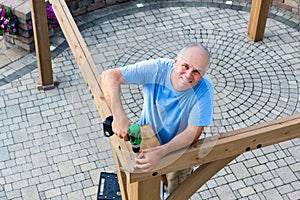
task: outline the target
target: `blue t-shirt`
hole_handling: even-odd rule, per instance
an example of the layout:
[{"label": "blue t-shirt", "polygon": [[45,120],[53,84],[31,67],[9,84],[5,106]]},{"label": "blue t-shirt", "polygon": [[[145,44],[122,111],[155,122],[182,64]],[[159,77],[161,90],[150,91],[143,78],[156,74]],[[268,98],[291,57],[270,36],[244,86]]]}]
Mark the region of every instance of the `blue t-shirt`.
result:
[{"label": "blue t-shirt", "polygon": [[174,60],[159,58],[161,59],[149,60],[140,62],[120,68],[123,78],[127,84],[142,84],[143,86],[144,103],[139,122],[139,125],[150,124],[160,143],[164,144],[170,141],[174,137],[185,129],[188,124],[195,126],[206,126],[210,125],[212,121],[213,105],[213,84],[210,78],[206,75],[193,87],[183,92],[176,91],[173,87],[170,80],[170,76],[174,66]]}]

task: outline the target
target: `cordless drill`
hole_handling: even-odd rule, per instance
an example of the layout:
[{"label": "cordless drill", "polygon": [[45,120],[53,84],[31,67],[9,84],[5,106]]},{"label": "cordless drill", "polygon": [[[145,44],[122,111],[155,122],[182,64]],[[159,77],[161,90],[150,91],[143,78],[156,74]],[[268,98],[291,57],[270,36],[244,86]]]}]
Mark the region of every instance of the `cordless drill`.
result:
[{"label": "cordless drill", "polygon": [[[133,152],[138,153],[140,150],[140,145],[142,138],[141,139],[140,126],[137,124],[131,124],[129,127],[128,133],[128,137],[130,142],[131,143]],[[108,137],[112,136],[114,133],[112,130],[112,128],[113,116],[108,116],[103,123],[103,126],[104,134],[107,138]]]}]

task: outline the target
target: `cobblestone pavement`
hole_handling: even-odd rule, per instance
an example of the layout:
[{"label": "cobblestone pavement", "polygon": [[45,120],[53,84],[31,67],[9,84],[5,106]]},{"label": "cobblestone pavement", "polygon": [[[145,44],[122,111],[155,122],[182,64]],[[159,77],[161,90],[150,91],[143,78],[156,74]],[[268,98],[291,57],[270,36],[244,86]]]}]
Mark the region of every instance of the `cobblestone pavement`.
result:
[{"label": "cobblestone pavement", "polygon": [[[300,109],[299,101],[300,97],[300,46],[299,17],[278,8],[271,8],[264,40],[256,43],[249,42],[246,37],[249,14],[249,3],[236,3],[232,5],[221,3],[203,3],[172,1],[153,2],[132,1],[91,12],[76,18],[77,23],[100,72],[108,68],[130,64],[140,60],[159,57],[173,57],[180,47],[190,41],[204,42],[211,52],[211,64],[208,72],[215,83],[215,98],[214,121],[212,126],[206,128],[203,136],[214,135],[298,113]],[[100,172],[116,172],[108,140],[103,135],[100,116],[94,105],[89,91],[79,71],[70,49],[59,29],[51,39],[54,74],[60,79],[60,85],[56,89],[45,91],[37,91],[34,80],[38,74],[35,61],[35,54],[31,53],[0,69],[0,199],[26,200],[43,199],[96,199]],[[300,198],[300,138],[241,154],[217,174],[193,195],[190,199],[230,199],[295,200]],[[125,86],[123,90],[123,99],[128,115],[133,122],[137,121],[143,99],[138,86]]]}]

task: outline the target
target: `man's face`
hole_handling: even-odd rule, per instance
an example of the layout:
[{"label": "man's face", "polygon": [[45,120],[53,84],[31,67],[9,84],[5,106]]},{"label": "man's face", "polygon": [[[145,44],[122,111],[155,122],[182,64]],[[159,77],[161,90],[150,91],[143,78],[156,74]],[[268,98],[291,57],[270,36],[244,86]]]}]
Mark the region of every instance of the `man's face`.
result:
[{"label": "man's face", "polygon": [[183,55],[180,55],[175,58],[174,68],[172,77],[173,77],[172,83],[174,88],[178,91],[184,91],[196,85],[202,78],[205,72],[207,64],[208,64],[208,57],[206,53],[202,50],[196,47],[191,47],[184,52]]}]

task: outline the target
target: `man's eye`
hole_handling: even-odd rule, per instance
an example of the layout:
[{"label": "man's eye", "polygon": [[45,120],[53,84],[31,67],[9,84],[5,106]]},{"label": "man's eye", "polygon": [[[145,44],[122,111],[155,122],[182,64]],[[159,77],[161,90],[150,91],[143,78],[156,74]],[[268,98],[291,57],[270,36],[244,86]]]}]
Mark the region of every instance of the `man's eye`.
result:
[{"label": "man's eye", "polygon": [[192,74],[196,75],[200,75],[201,73],[198,71],[196,70],[192,72],[194,73]]}]

